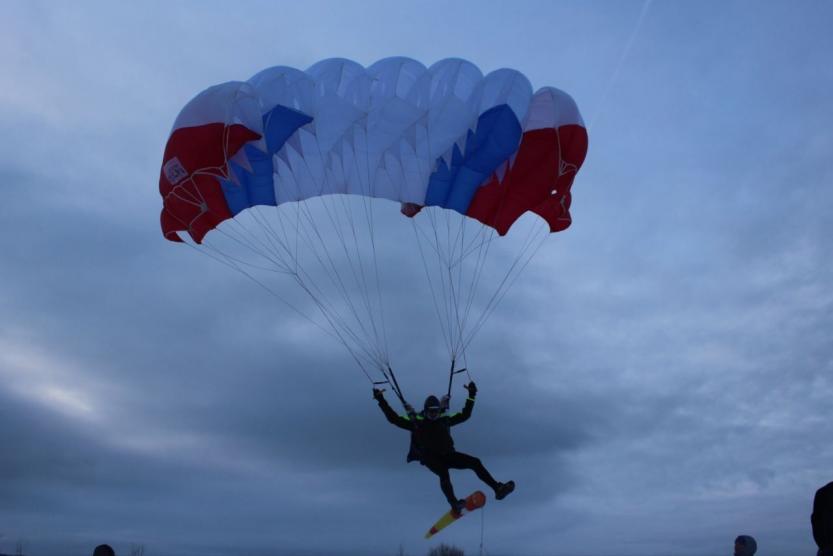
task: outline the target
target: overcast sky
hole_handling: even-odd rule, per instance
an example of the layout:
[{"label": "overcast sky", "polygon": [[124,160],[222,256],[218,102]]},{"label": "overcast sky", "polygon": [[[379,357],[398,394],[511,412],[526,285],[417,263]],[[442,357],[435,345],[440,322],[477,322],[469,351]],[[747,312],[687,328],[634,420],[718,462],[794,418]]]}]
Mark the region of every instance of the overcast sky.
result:
[{"label": "overcast sky", "polygon": [[[84,555],[106,541],[121,555],[142,544],[146,555],[392,555],[422,555],[442,540],[477,555],[481,542],[490,556],[730,555],[736,534],[754,535],[762,556],[814,555],[809,519],[814,490],[833,479],[833,341],[833,63],[833,5],[828,2],[275,2],[0,2],[0,552],[13,552],[20,541],[29,556]],[[372,401],[368,381],[338,343],[299,324],[299,318],[247,279],[186,247],[165,241],[159,230],[158,176],[163,147],[179,109],[196,93],[217,82],[243,80],[272,64],[305,68],[326,57],[348,57],[365,65],[396,54],[431,63],[453,55],[469,59],[485,71],[512,66],[527,75],[534,86],[555,85],[574,96],[590,128],[590,152],[573,188],[573,226],[546,243],[468,350],[467,362],[481,390],[472,419],[454,430],[458,449],[480,456],[499,480],[515,479],[518,491],[426,542],[422,534],[447,506],[434,476],[416,463],[404,464],[408,434],[387,424]],[[393,358],[406,392],[415,400],[445,387],[447,368],[430,305],[392,300]],[[420,261],[402,257],[385,262],[403,276],[421,276]],[[480,486],[471,471],[451,474],[461,495]]]}]

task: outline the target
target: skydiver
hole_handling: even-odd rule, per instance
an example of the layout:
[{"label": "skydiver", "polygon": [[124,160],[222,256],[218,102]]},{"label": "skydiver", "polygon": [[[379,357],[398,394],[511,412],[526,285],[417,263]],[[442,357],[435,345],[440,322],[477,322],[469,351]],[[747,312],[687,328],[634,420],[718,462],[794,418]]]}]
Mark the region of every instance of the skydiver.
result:
[{"label": "skydiver", "polygon": [[448,469],[471,469],[486,484],[494,490],[496,499],[501,500],[514,490],[515,485],[512,480],[505,483],[496,481],[483,465],[480,459],[455,450],[453,440],[450,434],[450,427],[466,421],[472,414],[477,388],[473,381],[465,386],[469,394],[462,412],[448,415],[449,396],[443,396],[442,401],[433,395],[427,396],[422,412],[416,413],[410,404],[404,404],[408,415],[402,416],[397,414],[385,399],[382,390],[374,388],[373,395],[389,422],[400,428],[411,431],[410,447],[406,462],[417,460],[440,478],[440,486],[451,507],[452,512],[458,515],[465,505],[465,500],[459,499],[455,496]]}]

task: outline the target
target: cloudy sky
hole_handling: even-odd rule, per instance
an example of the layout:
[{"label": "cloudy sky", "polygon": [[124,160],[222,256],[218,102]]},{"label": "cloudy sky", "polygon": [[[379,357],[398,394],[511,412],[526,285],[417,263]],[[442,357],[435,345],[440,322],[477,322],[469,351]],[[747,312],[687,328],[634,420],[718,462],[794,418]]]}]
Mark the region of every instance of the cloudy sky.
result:
[{"label": "cloudy sky", "polygon": [[[454,430],[458,449],[479,455],[498,478],[517,480],[517,493],[444,531],[438,540],[494,556],[730,555],[735,535],[752,534],[766,556],[814,554],[808,519],[815,489],[833,479],[831,428],[833,390],[833,94],[833,5],[827,2],[278,2],[40,3],[0,2],[0,496],[0,552],[13,552],[21,541],[27,555],[83,555],[107,541],[122,555],[143,544],[146,555],[425,554],[433,545],[421,536],[446,505],[433,475],[415,463],[404,464],[407,435],[387,424],[370,398],[370,384],[343,348],[244,277],[160,235],[158,181],[162,150],[177,112],[197,91],[280,64],[303,68],[333,55],[368,64],[386,56],[405,55],[429,64],[452,55],[470,59],[486,72],[508,66],[524,72],[535,86],[554,85],[573,94],[590,128],[590,152],[574,186],[573,226],[544,245],[467,351],[467,363],[481,391],[472,420]],[[413,301],[389,286],[392,357],[406,393],[415,400],[444,388],[448,363],[429,300]],[[420,261],[391,254],[395,277],[421,277]],[[460,494],[479,486],[470,471],[452,474]],[[278,293],[291,300],[299,293],[288,287]]]}]

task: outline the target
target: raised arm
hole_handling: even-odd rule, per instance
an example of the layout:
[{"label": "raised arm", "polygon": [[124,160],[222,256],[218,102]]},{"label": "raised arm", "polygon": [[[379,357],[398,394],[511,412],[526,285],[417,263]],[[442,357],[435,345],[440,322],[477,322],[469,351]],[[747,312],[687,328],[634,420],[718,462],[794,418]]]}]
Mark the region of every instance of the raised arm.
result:
[{"label": "raised arm", "polygon": [[467,420],[471,416],[473,409],[477,392],[477,388],[474,382],[471,382],[464,387],[468,390],[469,394],[463,409],[462,412],[456,413],[450,416],[450,420],[449,425],[452,426],[459,424]]},{"label": "raised arm", "polygon": [[410,419],[399,415],[395,412],[384,398],[382,390],[374,388],[373,391],[373,396],[378,403],[380,408],[389,422],[398,427],[407,430],[413,430],[413,424]]}]

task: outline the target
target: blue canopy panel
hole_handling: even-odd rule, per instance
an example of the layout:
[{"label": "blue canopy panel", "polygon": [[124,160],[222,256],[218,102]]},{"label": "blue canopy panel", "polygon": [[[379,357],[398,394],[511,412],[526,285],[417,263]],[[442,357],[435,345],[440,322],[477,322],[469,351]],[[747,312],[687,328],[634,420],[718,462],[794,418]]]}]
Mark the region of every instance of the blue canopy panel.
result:
[{"label": "blue canopy panel", "polygon": [[313,120],[311,116],[285,106],[277,105],[263,116],[263,136],[267,148],[266,153],[250,143],[243,146],[251,171],[234,162],[229,163],[230,169],[237,181],[218,178],[231,214],[235,216],[243,210],[258,205],[266,205],[277,206],[273,178],[274,168],[272,160],[273,156],[296,131]]},{"label": "blue canopy panel", "polygon": [[478,188],[483,185],[497,168],[517,151],[522,135],[522,128],[513,110],[506,103],[489,109],[479,116],[474,133],[469,129],[464,154],[455,144],[450,167],[443,158],[437,159],[437,168],[430,178],[425,200],[425,206],[437,206],[454,210],[465,215]]}]

